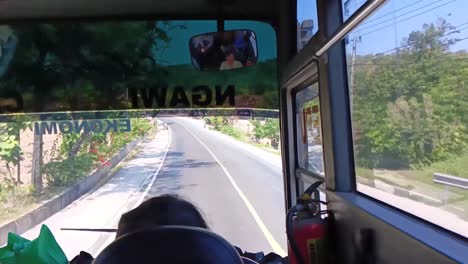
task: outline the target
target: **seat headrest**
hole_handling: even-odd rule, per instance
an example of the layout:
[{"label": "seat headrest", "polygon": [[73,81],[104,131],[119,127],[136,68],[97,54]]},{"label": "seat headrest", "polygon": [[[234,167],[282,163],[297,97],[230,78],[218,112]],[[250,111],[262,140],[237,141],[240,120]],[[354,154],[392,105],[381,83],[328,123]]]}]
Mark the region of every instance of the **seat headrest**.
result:
[{"label": "seat headrest", "polygon": [[212,264],[243,264],[242,260],[240,256],[233,246],[221,237],[207,230],[193,227],[177,226],[165,226],[156,229],[144,230],[129,234],[116,239],[97,256],[93,263],[100,264],[122,264],[137,263],[141,264],[150,263],[162,263],[185,264],[189,263]]}]

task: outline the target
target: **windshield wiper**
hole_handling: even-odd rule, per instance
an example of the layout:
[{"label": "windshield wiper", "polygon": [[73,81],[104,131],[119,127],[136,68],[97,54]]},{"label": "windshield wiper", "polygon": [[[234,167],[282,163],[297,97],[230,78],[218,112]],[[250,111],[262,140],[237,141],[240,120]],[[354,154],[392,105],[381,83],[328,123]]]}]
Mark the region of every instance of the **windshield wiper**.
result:
[{"label": "windshield wiper", "polygon": [[61,228],[61,230],[68,231],[80,231],[97,232],[104,232],[113,233],[117,232],[117,229],[105,228]]}]

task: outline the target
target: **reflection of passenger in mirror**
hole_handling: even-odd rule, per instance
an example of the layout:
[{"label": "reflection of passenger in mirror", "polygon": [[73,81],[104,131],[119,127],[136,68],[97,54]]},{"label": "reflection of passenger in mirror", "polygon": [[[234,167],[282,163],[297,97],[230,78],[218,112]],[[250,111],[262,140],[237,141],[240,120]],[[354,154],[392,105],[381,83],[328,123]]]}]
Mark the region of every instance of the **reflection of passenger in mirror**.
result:
[{"label": "reflection of passenger in mirror", "polygon": [[237,31],[235,35],[236,35],[234,42],[234,47],[237,52],[237,54],[239,54],[238,58],[241,63],[246,66],[250,66],[255,60],[255,55],[254,51],[253,44],[251,41],[251,36],[250,32]]},{"label": "reflection of passenger in mirror", "polygon": [[191,39],[190,44],[190,50],[192,57],[192,63],[195,68],[201,70],[227,70],[247,67],[257,63],[257,46],[255,33],[245,30],[238,30],[236,31],[230,31],[206,34],[197,36]]},{"label": "reflection of passenger in mirror", "polygon": [[234,51],[232,50],[228,50],[226,53],[226,60],[223,62],[222,63],[220,67],[220,70],[227,70],[239,68],[242,68],[243,66],[241,62],[236,60]]},{"label": "reflection of passenger in mirror", "polygon": [[232,31],[226,31],[228,32],[223,32],[219,37],[221,38],[220,43],[221,41],[220,50],[224,53],[233,48],[234,36],[234,32]]}]

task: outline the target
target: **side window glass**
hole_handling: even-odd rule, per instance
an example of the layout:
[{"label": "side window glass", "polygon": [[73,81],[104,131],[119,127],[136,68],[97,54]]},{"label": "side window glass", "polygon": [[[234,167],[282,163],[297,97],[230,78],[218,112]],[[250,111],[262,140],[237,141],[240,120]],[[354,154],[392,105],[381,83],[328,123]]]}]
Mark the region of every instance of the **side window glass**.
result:
[{"label": "side window glass", "polygon": [[298,0],[297,3],[297,51],[301,50],[308,42],[318,31],[317,15],[317,11],[316,0]]},{"label": "side window glass", "polygon": [[297,109],[298,139],[299,137],[298,148],[299,166],[315,174],[324,176],[321,127],[319,98],[318,87],[317,83],[308,87],[297,94]]},{"label": "side window glass", "polygon": [[468,3],[464,1],[408,1],[392,0],[385,5],[350,33],[347,48],[348,77],[351,105],[357,187],[358,191],[422,218],[468,238],[468,86],[468,36],[466,14]]}]

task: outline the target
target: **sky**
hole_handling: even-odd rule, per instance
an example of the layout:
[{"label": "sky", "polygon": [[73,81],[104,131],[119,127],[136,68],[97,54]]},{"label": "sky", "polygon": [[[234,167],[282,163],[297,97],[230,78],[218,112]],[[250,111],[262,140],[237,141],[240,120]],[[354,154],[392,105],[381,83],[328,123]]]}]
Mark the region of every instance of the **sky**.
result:
[{"label": "sky", "polygon": [[[166,65],[171,65],[190,64],[189,42],[191,37],[196,35],[213,32],[217,31],[216,21],[204,20],[189,20],[185,21],[171,21],[168,27],[173,29],[167,31],[171,40],[167,47],[156,52],[156,55],[159,61]],[[276,48],[276,34],[273,28],[269,25],[263,22],[247,21],[225,21],[225,30],[246,29],[254,31],[256,35],[258,43],[258,57],[259,61],[262,61],[275,58],[277,53]],[[174,28],[175,25],[184,25],[186,28]]]},{"label": "sky", "polygon": [[316,33],[318,29],[317,26],[317,13],[316,0],[297,0],[297,19],[300,24],[302,21],[311,19],[314,21],[314,25],[313,32]]},{"label": "sky", "polygon": [[[389,0],[386,4],[377,11],[353,31],[350,35],[350,39],[361,37],[361,41],[357,43],[357,54],[361,55],[368,54],[375,54],[394,49],[402,45],[402,40],[409,35],[412,31],[421,30],[424,23],[436,22],[439,17],[445,19],[454,26],[459,26],[460,33],[451,35],[451,37],[455,37],[460,39],[468,37],[468,0]],[[315,0],[298,0],[298,20],[302,21],[306,19],[317,19]],[[345,20],[367,0],[348,0],[349,15],[345,15]],[[468,50],[468,39],[457,43],[451,48],[453,51]],[[347,45],[348,52],[351,45]],[[343,4],[347,0],[342,0]]]}]

